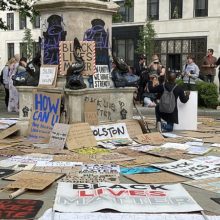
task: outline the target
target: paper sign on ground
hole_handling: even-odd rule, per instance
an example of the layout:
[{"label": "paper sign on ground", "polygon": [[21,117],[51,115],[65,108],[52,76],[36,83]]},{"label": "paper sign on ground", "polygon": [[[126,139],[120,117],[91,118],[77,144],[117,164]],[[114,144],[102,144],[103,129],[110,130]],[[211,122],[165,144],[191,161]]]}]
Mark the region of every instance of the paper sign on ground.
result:
[{"label": "paper sign on ground", "polygon": [[161,170],[153,167],[133,167],[127,168],[121,167],[120,169],[120,173],[124,175],[129,175],[143,173],[152,173],[161,172]]},{"label": "paper sign on ground", "polygon": [[36,142],[41,141],[48,141],[50,132],[51,132],[54,125],[59,122],[60,117],[60,113],[61,95],[59,94],[50,93],[38,92],[34,92],[33,104],[33,108],[30,120],[29,129],[29,138]]},{"label": "paper sign on ground", "polygon": [[130,139],[128,133],[125,123],[118,123],[114,124],[103,125],[95,126],[91,126],[92,132],[93,130],[93,135],[94,135],[97,141],[112,139],[120,139],[124,138],[126,139]]},{"label": "paper sign on ground", "polygon": [[215,193],[220,193],[220,178],[207,178],[209,179],[196,180],[184,182],[184,184],[190,185],[195,187],[210,191],[214,192]]},{"label": "paper sign on ground", "polygon": [[53,128],[50,135],[49,146],[50,147],[56,148],[63,149],[66,141],[67,136],[69,131],[70,125],[61,123],[56,123]]},{"label": "paper sign on ground", "polygon": [[[93,41],[80,41],[82,48],[80,53],[78,50],[80,57],[81,55],[85,63],[85,68],[82,72],[81,74],[84,75],[92,75],[96,72],[96,68],[95,63],[96,62],[95,55],[95,42]],[[61,41],[59,46],[60,64],[60,74],[62,75],[66,75],[67,69],[68,69],[70,65],[74,64],[76,62],[74,56],[74,48],[73,41]]]},{"label": "paper sign on ground", "polygon": [[118,165],[110,164],[83,164],[81,168],[81,172],[84,173],[103,173],[118,174],[120,171],[120,167]]},{"label": "paper sign on ground", "polygon": [[76,184],[60,182],[58,186],[53,209],[59,212],[92,212],[104,209],[112,209],[121,212],[134,212],[138,213],[147,212],[153,213],[164,212],[168,213],[171,212],[187,212],[200,211],[202,209],[193,199],[188,193],[180,184],[166,185],[153,185],[155,184],[137,186],[136,184],[120,184],[114,185],[110,183],[88,184]]},{"label": "paper sign on ground", "polygon": [[110,88],[110,74],[109,70],[108,65],[96,65],[96,72],[93,76],[93,82],[94,88]]},{"label": "paper sign on ground", "polygon": [[179,99],[177,100],[178,114],[180,116],[187,116],[187,121],[185,117],[179,117],[179,124],[174,124],[174,130],[197,130],[197,121],[198,97],[198,92],[196,91],[191,91],[190,94],[188,102],[184,104],[185,103],[181,103]]},{"label": "paper sign on ground", "polygon": [[[47,210],[39,220],[46,220],[54,218],[54,220],[86,220],[104,220],[102,219],[109,220],[204,220],[204,216],[200,214],[175,214],[177,213],[171,214],[142,214],[122,213],[112,213],[108,212],[107,214],[103,212],[85,213],[66,213],[52,212],[52,208]],[[208,220],[220,220],[220,216],[207,216]],[[219,203],[219,198],[218,201]]]},{"label": "paper sign on ground", "polygon": [[97,110],[97,106],[96,102],[85,102],[84,106],[84,110],[85,122],[86,122],[90,125],[97,125],[99,124]]},{"label": "paper sign on ground", "polygon": [[66,142],[67,147],[69,150],[73,150],[78,148],[87,147],[93,147],[97,146],[97,143],[94,136],[93,137],[92,131],[88,123],[79,123],[75,124],[71,124],[70,127]]},{"label": "paper sign on ground", "polygon": [[42,65],[40,68],[40,75],[39,82],[38,86],[42,87],[43,86],[51,86],[55,87],[56,85],[57,74],[58,68],[56,65]]},{"label": "paper sign on ground", "polygon": [[216,167],[215,165],[211,165],[206,163],[201,162],[197,162],[188,160],[184,160],[182,159],[177,161],[166,164],[152,164],[152,165],[165,170],[190,178],[195,179],[200,179],[214,177],[220,177],[220,167]]},{"label": "paper sign on ground", "polygon": [[0,219],[7,219],[11,220],[20,219],[34,219],[38,212],[41,208],[43,204],[43,201],[38,200],[20,199],[0,199]]},{"label": "paper sign on ground", "polygon": [[105,182],[117,184],[120,183],[119,179],[119,175],[115,174],[111,174],[103,173],[105,174],[95,173],[67,173],[61,180],[60,178],[60,182],[64,182],[79,183],[93,183],[93,184],[101,182]]},{"label": "paper sign on ground", "polygon": [[93,159],[97,162],[101,163],[103,162],[107,163],[111,163],[119,161],[123,161],[134,160],[134,158],[128,156],[123,154],[117,153],[111,152],[113,153],[103,154],[97,154],[92,157],[92,159]]}]

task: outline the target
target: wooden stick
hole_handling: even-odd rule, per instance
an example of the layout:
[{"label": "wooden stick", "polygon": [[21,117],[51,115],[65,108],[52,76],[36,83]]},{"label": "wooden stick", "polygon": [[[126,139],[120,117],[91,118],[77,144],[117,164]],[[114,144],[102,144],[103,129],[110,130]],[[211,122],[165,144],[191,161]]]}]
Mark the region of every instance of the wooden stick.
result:
[{"label": "wooden stick", "polygon": [[20,189],[19,189],[16,191],[10,194],[9,193],[9,198],[12,199],[22,194],[28,190],[26,188],[22,188]]}]

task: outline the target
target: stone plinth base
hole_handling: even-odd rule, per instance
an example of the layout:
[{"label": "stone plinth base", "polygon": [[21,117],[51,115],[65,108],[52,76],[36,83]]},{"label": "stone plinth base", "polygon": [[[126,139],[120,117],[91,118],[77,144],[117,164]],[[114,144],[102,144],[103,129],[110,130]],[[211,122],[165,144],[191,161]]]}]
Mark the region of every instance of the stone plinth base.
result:
[{"label": "stone plinth base", "polygon": [[122,88],[96,89],[92,88],[88,88],[80,90],[73,90],[58,88],[50,88],[46,89],[27,86],[21,86],[17,88],[19,95],[19,118],[18,125],[20,129],[20,133],[22,136],[26,136],[28,132],[28,126],[33,106],[33,91],[37,89],[42,92],[60,93],[64,94],[65,108],[67,112],[67,116],[69,123],[84,122],[84,108],[85,102],[95,102],[97,105],[97,110],[98,118],[100,122],[114,121],[122,119],[131,119],[133,116],[133,94],[136,89],[132,87]]}]

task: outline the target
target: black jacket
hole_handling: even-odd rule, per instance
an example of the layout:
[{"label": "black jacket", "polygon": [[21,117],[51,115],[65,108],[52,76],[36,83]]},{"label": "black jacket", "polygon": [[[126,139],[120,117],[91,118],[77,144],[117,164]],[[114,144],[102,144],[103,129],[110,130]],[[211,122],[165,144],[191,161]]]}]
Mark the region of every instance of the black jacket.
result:
[{"label": "black jacket", "polygon": [[[174,111],[171,113],[165,113],[159,112],[160,115],[162,119],[163,119],[167,122],[174,123],[178,124],[178,114],[177,101],[178,97],[182,103],[186,103],[189,99],[189,96],[186,96],[183,89],[179,86],[177,85],[173,92],[175,97],[176,105]],[[150,81],[149,85],[148,83],[148,88],[150,92],[155,93],[160,93],[162,96],[162,94],[164,91],[163,84],[161,84],[155,87],[152,86],[152,82]],[[172,84],[167,82],[166,84],[165,82],[165,88],[170,92],[175,85],[176,84]],[[158,108],[157,110],[159,110],[158,105],[156,108]]]}]

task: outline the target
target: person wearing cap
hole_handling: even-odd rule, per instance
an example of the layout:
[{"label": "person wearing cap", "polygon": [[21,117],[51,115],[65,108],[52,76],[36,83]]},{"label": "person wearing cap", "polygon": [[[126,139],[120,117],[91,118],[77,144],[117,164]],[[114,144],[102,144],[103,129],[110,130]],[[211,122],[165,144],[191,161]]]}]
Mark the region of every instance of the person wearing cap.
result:
[{"label": "person wearing cap", "polygon": [[194,63],[194,57],[192,55],[188,55],[187,58],[187,62],[183,67],[182,75],[183,83],[183,88],[184,90],[188,90],[195,91],[196,89],[196,80],[198,79],[200,70],[199,71],[199,67]]},{"label": "person wearing cap", "polygon": [[[156,123],[157,130],[160,132],[169,132],[173,131],[173,129],[174,123],[178,125],[178,114],[177,99],[179,98],[182,103],[186,103],[189,99],[190,90],[185,92],[184,91],[180,86],[176,85],[175,80],[176,82],[176,73],[171,72],[167,72],[167,81],[163,84],[159,84],[158,80],[156,77],[152,78],[148,84],[148,88],[149,92],[154,93],[158,93],[163,94],[165,86],[166,90],[171,91],[174,87],[173,93],[175,97],[175,107],[173,112],[172,113],[168,113],[160,112],[159,108],[159,104],[155,107]],[[164,122],[161,121],[164,120]]]}]

